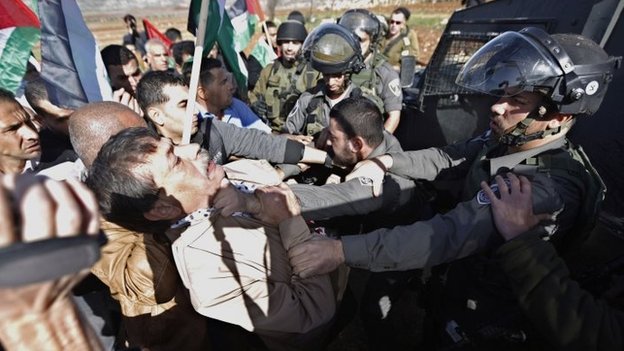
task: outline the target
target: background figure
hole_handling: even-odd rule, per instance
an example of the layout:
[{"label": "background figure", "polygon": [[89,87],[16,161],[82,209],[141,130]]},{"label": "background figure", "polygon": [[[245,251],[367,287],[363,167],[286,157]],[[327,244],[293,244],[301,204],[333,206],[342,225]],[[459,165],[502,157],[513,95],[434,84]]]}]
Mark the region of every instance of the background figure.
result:
[{"label": "background figure", "polygon": [[[128,14],[123,17],[123,20],[126,25],[127,33],[123,37],[122,41],[123,45],[133,46],[135,51],[139,54],[139,58],[146,54],[145,47],[145,43],[147,39],[145,32],[139,32],[137,29],[136,19],[132,14]],[[132,51],[134,49],[128,48]]]},{"label": "background figure", "polygon": [[145,60],[149,67],[149,71],[165,71],[169,70],[169,53],[167,48],[161,40],[155,39],[149,39],[145,44],[145,51],[146,49]]},{"label": "background figure", "polygon": [[391,15],[386,36],[382,42],[381,47],[382,53],[388,58],[388,62],[396,71],[400,71],[401,67],[402,58],[406,56],[413,56],[418,63],[419,53],[419,45],[418,38],[415,32],[409,29],[407,24],[411,14],[407,8],[403,7],[399,7],[394,10]]}]

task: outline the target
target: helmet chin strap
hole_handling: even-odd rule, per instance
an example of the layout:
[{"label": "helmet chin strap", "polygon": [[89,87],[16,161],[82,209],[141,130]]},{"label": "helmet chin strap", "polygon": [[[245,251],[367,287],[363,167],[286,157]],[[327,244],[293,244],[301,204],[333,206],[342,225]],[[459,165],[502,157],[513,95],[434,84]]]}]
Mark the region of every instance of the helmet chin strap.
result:
[{"label": "helmet chin strap", "polygon": [[558,134],[563,129],[561,125],[555,128],[548,128],[544,130],[530,134],[526,134],[526,130],[534,121],[543,119],[547,112],[547,108],[544,106],[539,106],[534,110],[523,120],[518,123],[511,132],[507,133],[499,138],[500,143],[511,146],[520,146],[534,140],[541,139],[551,135]]}]

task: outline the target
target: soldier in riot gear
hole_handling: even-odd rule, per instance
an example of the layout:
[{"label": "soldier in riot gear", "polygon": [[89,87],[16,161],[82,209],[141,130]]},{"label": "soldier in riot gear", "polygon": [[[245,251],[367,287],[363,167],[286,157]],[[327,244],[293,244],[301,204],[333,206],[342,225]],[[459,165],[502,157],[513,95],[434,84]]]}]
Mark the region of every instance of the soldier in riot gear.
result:
[{"label": "soldier in riot gear", "polygon": [[386,171],[414,179],[441,180],[456,180],[464,184],[455,208],[430,220],[417,222],[407,226],[375,231],[365,235],[344,237],[340,240],[324,240],[300,245],[289,252],[296,272],[303,277],[331,270],[339,263],[374,271],[403,270],[432,266],[458,259],[466,258],[448,268],[439,268],[441,278],[431,281],[436,286],[430,303],[435,329],[427,334],[439,336],[434,345],[447,348],[499,349],[511,344],[523,350],[548,345],[548,336],[535,331],[515,302],[496,260],[485,254],[469,256],[494,247],[500,243],[491,213],[490,200],[481,188],[482,183],[495,184],[495,176],[510,183],[506,175],[509,171],[527,176],[531,184],[533,207],[536,213],[555,213],[543,238],[551,241],[560,252],[570,252],[582,242],[593,225],[605,189],[597,173],[580,147],[575,147],[565,137],[577,117],[592,114],[598,109],[621,58],[609,57],[599,45],[584,37],[572,34],[549,34],[539,28],[526,28],[518,32],[506,32],[489,42],[474,54],[458,75],[457,83],[469,89],[498,97],[498,101],[491,107],[490,130],[478,137],[465,142],[438,148],[385,155],[360,164],[355,175],[377,179]]},{"label": "soldier in riot gear", "polygon": [[382,27],[378,18],[367,10],[361,9],[353,9],[345,12],[339,20],[338,24],[354,32],[359,40],[365,65],[364,69],[352,76],[353,83],[372,96],[385,114],[384,128],[393,134],[399,124],[402,106],[402,92],[398,74],[379,51],[379,45],[382,38]]},{"label": "soldier in riot gear", "polygon": [[336,24],[325,24],[314,30],[305,41],[303,48],[304,54],[314,69],[322,73],[323,83],[317,90],[304,92],[297,101],[295,106],[287,117],[286,126],[288,133],[294,134],[315,135],[329,125],[329,112],[331,107],[347,97],[354,96],[369,96],[350,82],[350,78],[352,74],[360,71],[363,67],[363,58],[360,52],[360,47],[356,36],[345,28]]},{"label": "soldier in riot gear", "polygon": [[277,32],[277,43],[281,50],[281,56],[263,69],[253,91],[249,93],[251,108],[262,118],[268,120],[271,128],[275,132],[282,132],[286,117],[301,93],[315,86],[320,77],[319,73],[313,70],[301,56],[301,47],[307,36],[307,31],[299,21],[287,20],[280,25]]}]

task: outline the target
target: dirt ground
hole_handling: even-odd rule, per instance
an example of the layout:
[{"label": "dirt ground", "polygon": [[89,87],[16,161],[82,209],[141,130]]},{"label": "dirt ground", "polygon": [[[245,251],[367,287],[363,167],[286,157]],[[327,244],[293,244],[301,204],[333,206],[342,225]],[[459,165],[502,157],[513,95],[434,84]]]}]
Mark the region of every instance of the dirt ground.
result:
[{"label": "dirt ground", "polygon": [[[454,10],[460,8],[459,1],[406,5],[412,13],[409,23],[411,28],[416,31],[419,39],[421,53],[419,60],[426,62],[430,59],[448,18]],[[101,49],[110,44],[121,44],[121,39],[126,31],[122,18],[127,12],[111,11],[105,11],[94,13],[85,13],[84,16],[88,26],[93,33]],[[152,8],[130,11],[137,19],[139,23],[144,17],[154,24],[162,33],[171,26],[182,30],[184,39],[193,39],[192,35],[186,31],[188,9],[182,8]],[[318,24],[322,18],[339,15],[343,10],[311,14]],[[374,7],[369,10],[379,14],[389,15],[395,6]],[[290,10],[277,10],[274,18],[278,21],[284,20]],[[301,10],[308,16],[309,12],[306,8]],[[314,24],[307,24],[309,30],[313,28]],[[142,23],[137,26],[142,30]]]}]

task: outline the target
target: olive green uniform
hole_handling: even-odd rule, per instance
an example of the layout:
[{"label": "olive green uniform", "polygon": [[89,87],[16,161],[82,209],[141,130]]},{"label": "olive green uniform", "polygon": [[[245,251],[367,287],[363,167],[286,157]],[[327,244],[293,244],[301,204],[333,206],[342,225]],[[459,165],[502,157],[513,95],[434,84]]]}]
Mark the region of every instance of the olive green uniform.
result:
[{"label": "olive green uniform", "polygon": [[308,65],[304,63],[297,62],[291,67],[284,66],[279,59],[268,65],[261,71],[260,76],[253,91],[249,93],[250,104],[254,103],[259,99],[263,99],[268,108],[266,117],[272,130],[276,132],[282,132],[284,127],[285,120],[301,93],[315,86],[320,78],[320,73],[314,70]]},{"label": "olive green uniform", "polygon": [[[291,134],[314,135],[329,125],[329,113],[331,108],[341,100],[332,101],[325,95],[325,88],[324,86],[315,92],[311,91],[306,91],[300,96],[287,118],[285,125],[286,131]],[[350,83],[344,94],[344,98],[358,96],[364,96],[370,98],[370,96],[357,87]]]},{"label": "olive green uniform", "polygon": [[358,73],[351,75],[351,79],[352,83],[359,87],[364,93],[369,95],[374,102],[378,105],[383,114],[392,111],[400,111],[402,108],[402,91],[398,74],[388,63],[383,55],[377,53],[372,59],[367,62],[365,68]]},{"label": "olive green uniform", "polygon": [[417,36],[415,32],[408,29],[401,32],[395,39],[385,39],[382,43],[381,48],[383,55],[387,57],[388,62],[392,67],[400,66],[402,56],[414,56],[418,62],[419,52],[419,44]]}]

